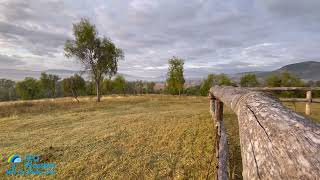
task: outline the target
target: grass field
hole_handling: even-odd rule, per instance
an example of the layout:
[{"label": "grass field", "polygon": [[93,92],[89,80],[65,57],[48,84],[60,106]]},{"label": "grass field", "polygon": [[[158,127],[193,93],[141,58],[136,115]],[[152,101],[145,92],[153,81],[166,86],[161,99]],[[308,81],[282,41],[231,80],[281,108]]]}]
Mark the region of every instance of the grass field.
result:
[{"label": "grass field", "polygon": [[[92,98],[81,98],[81,103],[76,103],[68,98],[57,99],[53,101],[49,100],[9,103],[0,103],[0,152],[9,155],[17,153],[23,156],[27,154],[39,154],[45,161],[57,164],[56,175],[48,175],[44,177],[51,179],[188,179],[213,179],[215,174],[214,133],[212,121],[209,112],[209,100],[205,97],[186,97],[151,95],[147,96],[111,97],[104,97],[101,103],[96,103]],[[226,108],[224,117],[226,125],[230,147],[230,168],[235,179],[241,179],[241,161],[236,116]],[[0,166],[0,179],[9,178],[36,178],[40,179],[44,176],[11,176],[5,175],[5,171],[10,165],[1,159]],[[320,122],[320,106],[313,106],[313,120]],[[297,111],[303,112],[304,105],[297,103]]]}]

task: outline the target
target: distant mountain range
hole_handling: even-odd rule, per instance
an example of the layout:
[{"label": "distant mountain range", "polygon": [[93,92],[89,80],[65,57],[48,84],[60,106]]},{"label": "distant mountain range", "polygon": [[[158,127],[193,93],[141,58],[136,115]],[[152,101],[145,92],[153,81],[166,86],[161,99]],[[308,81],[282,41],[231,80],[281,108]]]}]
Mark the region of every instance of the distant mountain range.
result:
[{"label": "distant mountain range", "polygon": [[311,80],[320,80],[320,62],[312,61],[307,61],[303,62],[297,63],[287,65],[273,71],[260,71],[246,72],[230,75],[232,78],[236,80],[242,78],[240,77],[246,74],[257,74],[255,75],[259,78],[264,78],[273,74],[280,74],[281,72],[288,71],[288,72],[293,74],[304,80],[308,81]]},{"label": "distant mountain range", "polygon": [[[260,71],[246,72],[234,74],[229,74],[230,77],[235,80],[238,81],[243,75],[251,73],[256,74],[258,78],[263,78],[268,76],[272,74],[278,74],[284,71],[287,71],[291,73],[296,75],[302,79],[307,80],[320,80],[320,62],[312,61],[305,61],[305,62],[290,64],[282,67],[273,71]],[[73,75],[76,73],[81,73],[80,71],[76,71],[60,69],[51,69],[43,71],[20,70],[14,69],[0,69],[0,79],[2,78],[14,80],[16,81],[21,80],[27,77],[39,78],[42,71],[51,74],[55,74],[62,78],[65,78]],[[157,81],[155,82],[165,81],[166,77],[162,76],[156,77],[140,77],[126,74],[118,73],[125,77],[125,79],[129,81],[140,80]],[[198,76],[196,77],[188,76],[187,79],[188,83],[195,84],[193,83],[199,84],[201,80]],[[82,72],[84,78],[89,79],[89,75]],[[206,77],[206,75],[203,76]]]}]

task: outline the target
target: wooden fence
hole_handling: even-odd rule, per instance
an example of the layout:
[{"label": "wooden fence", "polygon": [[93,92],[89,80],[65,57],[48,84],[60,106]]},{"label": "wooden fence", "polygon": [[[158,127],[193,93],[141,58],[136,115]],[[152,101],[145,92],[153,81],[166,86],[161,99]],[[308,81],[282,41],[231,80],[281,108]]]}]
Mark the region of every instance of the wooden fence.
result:
[{"label": "wooden fence", "polygon": [[320,89],[320,87],[255,87],[251,88],[246,88],[253,91],[306,91],[306,98],[281,98],[280,100],[283,102],[306,102],[305,114],[307,115],[311,115],[311,103],[320,103],[320,99],[313,99],[312,96],[312,91],[319,91]]},{"label": "wooden fence", "polygon": [[243,170],[242,174],[244,179],[320,179],[320,125],[314,123],[302,116],[287,108],[276,98],[262,92],[253,91],[248,89],[231,87],[223,87],[215,86],[210,89],[210,108],[217,130],[216,138],[217,178],[224,180],[228,178],[228,150],[227,137],[223,121],[223,106],[224,104],[233,110],[238,119],[240,140],[242,162],[243,166]]}]

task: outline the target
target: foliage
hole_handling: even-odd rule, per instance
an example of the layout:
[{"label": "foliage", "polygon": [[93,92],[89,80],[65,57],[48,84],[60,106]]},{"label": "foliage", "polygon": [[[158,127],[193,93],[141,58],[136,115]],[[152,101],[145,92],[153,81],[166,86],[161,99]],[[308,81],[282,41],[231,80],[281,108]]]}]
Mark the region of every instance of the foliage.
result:
[{"label": "foliage", "polygon": [[260,84],[259,83],[255,74],[247,74],[243,76],[242,75],[240,82],[241,87],[256,87]]},{"label": "foliage", "polygon": [[5,79],[0,79],[0,101],[4,101],[15,100],[17,97],[15,89],[15,82],[11,80]]},{"label": "foliage", "polygon": [[136,89],[136,81],[133,81],[129,82],[131,81],[126,81],[125,88],[126,95],[127,94],[137,94]]},{"label": "foliage", "polygon": [[85,87],[85,91],[86,95],[91,95],[89,96],[94,95],[96,94],[96,86],[94,81],[86,81]]},{"label": "foliage", "polygon": [[121,75],[117,75],[113,81],[113,88],[116,93],[121,94],[125,94],[125,87],[126,83],[125,78]]},{"label": "foliage", "polygon": [[225,85],[223,86],[229,86],[234,85],[234,84],[229,77],[225,74],[220,74],[218,75],[214,75],[213,78],[213,86],[217,85],[221,86]]},{"label": "foliage", "polygon": [[100,95],[101,83],[105,75],[111,77],[117,73],[118,67],[118,61],[124,57],[122,50],[116,47],[114,43],[109,39],[105,37],[99,39],[98,33],[95,26],[90,23],[88,19],[81,19],[80,23],[73,24],[73,30],[74,40],[67,40],[64,47],[66,57],[76,57],[80,63],[84,66],[86,70],[90,72],[96,85],[96,89],[97,101],[100,102]]},{"label": "foliage", "polygon": [[183,88],[185,81],[183,73],[184,72],[183,68],[184,62],[185,61],[177,57],[171,57],[173,58],[169,59],[169,66],[166,83],[166,90],[171,94],[179,94],[179,95],[183,92]]},{"label": "foliage", "polygon": [[209,91],[211,87],[216,85],[223,86],[223,85],[228,86],[233,85],[233,82],[231,80],[227,75],[223,74],[219,74],[217,75],[213,74],[209,74],[207,78],[203,80],[200,86],[200,95],[205,96],[207,96]]},{"label": "foliage", "polygon": [[102,86],[102,90],[103,94],[111,94],[113,90],[112,80],[109,78],[105,78],[103,81]]},{"label": "foliage", "polygon": [[154,93],[155,82],[146,82],[146,93]]},{"label": "foliage", "polygon": [[64,91],[67,94],[71,94],[79,103],[78,96],[79,96],[81,91],[84,91],[85,87],[85,81],[82,77],[77,74],[75,74],[75,75],[68,78],[65,78],[62,82],[63,87]]},{"label": "foliage", "polygon": [[191,86],[185,89],[185,94],[187,95],[191,95],[196,96],[200,95],[200,88],[201,90],[200,86]]},{"label": "foliage", "polygon": [[[294,75],[286,71],[284,71],[279,74],[275,74],[268,77],[267,77],[265,81],[267,86],[270,87],[301,87],[305,86],[304,82],[301,79]],[[276,92],[272,93],[279,97],[293,97],[300,98],[305,97],[305,96],[304,92],[299,91],[291,92],[286,91],[284,92]]]},{"label": "foliage", "polygon": [[18,94],[21,98],[21,99],[26,100],[40,98],[40,95],[41,89],[39,81],[38,81],[35,79],[30,77],[26,77],[23,81],[18,82],[16,85],[16,90]]},{"label": "foliage", "polygon": [[56,91],[59,79],[60,79],[57,75],[47,74],[44,71],[42,74],[41,72],[40,81],[41,90],[43,93],[44,97],[50,97],[52,98],[56,96]]},{"label": "foliage", "polygon": [[127,80],[125,83],[125,93],[128,94],[136,94],[151,93],[155,93],[154,86],[155,88],[155,83],[153,82],[144,82],[140,80],[136,81],[129,82]]},{"label": "foliage", "polygon": [[303,81],[301,79],[294,75],[289,73],[290,72],[285,71],[279,74],[275,74],[270,76],[266,78],[266,85],[269,87],[302,87],[305,85]]},{"label": "foliage", "polygon": [[[316,81],[308,81],[306,85],[306,86],[311,87],[320,87],[320,80]],[[313,95],[312,93],[312,97],[316,98],[320,98],[320,91],[312,91]]]},{"label": "foliage", "polygon": [[208,79],[204,79],[201,84],[200,87],[200,95],[205,96],[207,96],[210,88],[212,87],[214,82],[213,80],[215,75],[213,74],[209,74],[207,78]]}]

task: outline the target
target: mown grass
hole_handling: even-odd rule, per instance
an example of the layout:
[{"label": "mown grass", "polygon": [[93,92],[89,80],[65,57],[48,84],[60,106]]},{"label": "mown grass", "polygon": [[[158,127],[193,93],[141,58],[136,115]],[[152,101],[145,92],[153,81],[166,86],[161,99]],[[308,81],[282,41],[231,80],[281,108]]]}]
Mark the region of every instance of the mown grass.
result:
[{"label": "mown grass", "polygon": [[[0,164],[0,179],[12,178],[31,179],[39,179],[43,178],[54,179],[214,179],[215,173],[214,131],[211,116],[209,112],[209,100],[205,97],[185,97],[154,95],[147,96],[109,97],[104,97],[101,103],[97,103],[91,98],[82,98],[80,103],[73,102],[70,98],[64,98],[53,100],[47,100],[7,103],[0,103],[0,154],[5,153],[9,155],[17,153],[23,156],[27,154],[39,154],[45,161],[57,164],[56,175],[26,176],[11,176],[5,175],[5,171],[10,165],[2,160]],[[228,134],[231,176],[235,179],[241,179],[241,160],[237,122],[235,115],[225,108],[224,118]],[[314,113],[313,119],[320,119],[319,114]],[[303,111],[303,106],[297,105],[298,110]],[[318,113],[320,107],[316,106],[314,112]]]}]

